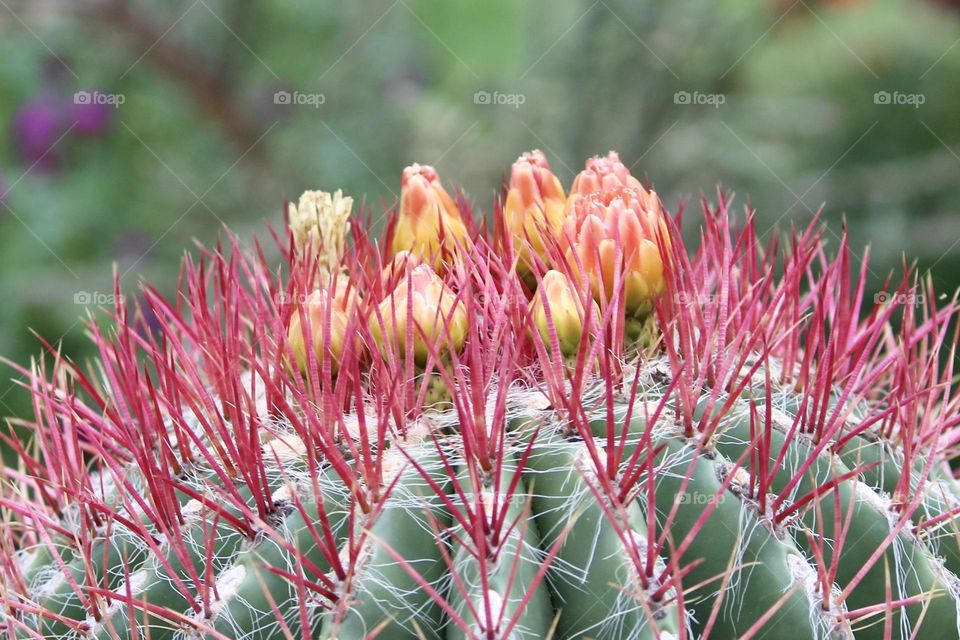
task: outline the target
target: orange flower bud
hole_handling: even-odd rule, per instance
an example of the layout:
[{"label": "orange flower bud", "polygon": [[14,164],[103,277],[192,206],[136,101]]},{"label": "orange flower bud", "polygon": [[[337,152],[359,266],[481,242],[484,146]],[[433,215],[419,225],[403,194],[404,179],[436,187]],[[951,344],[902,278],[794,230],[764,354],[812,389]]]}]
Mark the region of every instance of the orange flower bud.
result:
[{"label": "orange flower bud", "polygon": [[[659,244],[669,242],[660,202],[655,192],[646,190],[641,187],[609,190],[578,198],[566,223],[580,262],[586,272],[596,299],[609,301],[613,296],[616,277],[619,271],[624,281],[625,310],[630,315],[644,315],[651,310],[653,300],[665,290],[664,269]],[[570,265],[576,266],[576,260],[568,254]]]},{"label": "orange flower bud", "polygon": [[586,196],[597,191],[605,191],[620,188],[643,189],[642,185],[636,178],[631,175],[629,170],[620,160],[616,151],[610,151],[605,157],[595,156],[587,160],[585,164],[585,169],[576,176],[571,187],[570,195],[571,201],[578,196]]},{"label": "orange flower bud", "polygon": [[[567,276],[557,270],[550,270],[544,275],[531,303],[532,318],[544,343],[548,348],[552,346],[550,335],[550,323],[547,319],[547,309],[557,336],[560,350],[563,355],[569,357],[575,355],[579,347],[584,328],[584,310],[581,298],[573,284]],[[595,314],[595,323],[599,317],[599,310],[595,302],[590,300],[590,312]]]},{"label": "orange flower bud", "polygon": [[527,277],[533,265],[530,252],[534,252],[545,260],[547,256],[548,242],[545,235],[559,241],[562,228],[564,211],[566,204],[563,188],[559,180],[551,171],[543,153],[537,150],[521,155],[512,167],[509,189],[504,207],[504,217],[505,233],[510,234],[520,259],[517,268],[521,277]]},{"label": "orange flower bud", "polygon": [[[303,313],[309,325],[313,351],[319,367],[323,361],[323,352],[325,344],[325,333],[329,322],[330,337],[328,346],[329,356],[333,373],[337,371],[343,351],[347,327],[347,315],[338,303],[325,291],[317,289],[305,299]],[[291,316],[288,332],[288,340],[296,362],[301,372],[307,373],[309,365],[306,329],[302,324],[301,309],[297,308]]]},{"label": "orange flower bud", "polygon": [[468,239],[467,230],[453,199],[444,189],[434,168],[425,165],[414,164],[403,170],[400,209],[391,246],[391,254],[406,251],[426,259],[439,269],[446,254],[456,254],[458,243],[465,244]]},{"label": "orange flower bud", "polygon": [[[417,363],[422,366],[427,362],[431,345],[436,353],[442,356],[449,348],[459,352],[465,342],[468,326],[466,310],[455,294],[428,265],[419,265],[411,270],[408,276],[401,279],[394,291],[379,304],[379,314],[371,314],[369,321],[372,336],[383,351],[392,343],[400,354],[405,353],[408,328],[412,329],[414,355]],[[408,319],[413,319],[413,328],[408,327]]]}]

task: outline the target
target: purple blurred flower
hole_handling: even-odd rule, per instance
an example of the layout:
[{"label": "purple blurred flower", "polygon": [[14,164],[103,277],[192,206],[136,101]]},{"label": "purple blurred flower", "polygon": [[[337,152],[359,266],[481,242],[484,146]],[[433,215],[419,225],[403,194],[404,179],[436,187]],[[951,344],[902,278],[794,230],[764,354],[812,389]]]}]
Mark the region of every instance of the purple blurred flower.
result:
[{"label": "purple blurred flower", "polygon": [[96,136],[105,133],[111,124],[113,107],[108,104],[87,102],[71,105],[70,122],[75,124],[74,131],[81,135],[88,136]]},{"label": "purple blurred flower", "polygon": [[47,97],[38,97],[24,104],[14,116],[12,124],[12,135],[16,150],[22,162],[44,172],[52,172],[59,166],[60,154],[54,146],[69,126],[66,121],[64,109],[57,101]]}]

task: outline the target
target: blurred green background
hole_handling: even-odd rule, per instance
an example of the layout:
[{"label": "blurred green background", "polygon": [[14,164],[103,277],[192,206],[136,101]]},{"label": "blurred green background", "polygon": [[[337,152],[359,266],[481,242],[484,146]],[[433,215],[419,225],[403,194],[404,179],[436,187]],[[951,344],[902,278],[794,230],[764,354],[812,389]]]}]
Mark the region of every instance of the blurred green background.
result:
[{"label": "blurred green background", "polygon": [[[941,291],[953,292],[960,280],[960,10],[951,2],[714,0],[487,0],[483,3],[425,0],[351,2],[266,0],[0,0],[0,353],[22,363],[40,351],[32,328],[80,360],[89,354],[78,318],[108,299],[114,262],[129,292],[142,277],[172,293],[180,255],[196,240],[211,244],[224,223],[247,239],[267,222],[280,224],[282,201],[308,188],[342,188],[374,205],[396,199],[401,167],[414,161],[436,165],[448,185],[459,184],[484,212],[512,160],[527,148],[542,147],[566,185],[587,156],[616,148],[635,174],[651,179],[671,209],[721,185],[758,208],[762,228],[806,223],[823,202],[834,245],[845,218],[858,248],[871,244],[875,286],[908,255],[932,270]],[[0,415],[23,415],[29,406],[5,367],[0,385]]]}]

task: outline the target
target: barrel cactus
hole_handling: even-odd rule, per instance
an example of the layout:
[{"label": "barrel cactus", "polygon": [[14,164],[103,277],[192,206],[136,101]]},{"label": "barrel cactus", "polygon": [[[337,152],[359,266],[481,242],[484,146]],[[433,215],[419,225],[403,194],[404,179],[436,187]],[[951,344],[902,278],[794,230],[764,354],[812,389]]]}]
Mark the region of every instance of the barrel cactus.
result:
[{"label": "barrel cactus", "polygon": [[271,233],[276,250],[231,236],[183,263],[179,291],[171,300],[145,284],[136,305],[127,305],[118,286],[108,322],[91,318],[88,332],[100,351],[96,364],[80,366],[47,344],[48,354],[18,371],[35,404],[33,421],[13,424],[4,440],[19,456],[1,486],[2,629],[8,638],[280,639],[809,638],[960,638],[960,490],[950,466],[960,439],[960,407],[953,391],[957,305],[905,267],[901,283],[868,295],[869,267],[817,220],[787,235],[758,233],[751,213],[738,217],[724,193],[702,202],[697,247],[687,247],[681,223],[613,154],[590,159],[567,194],[540,151],[519,158],[485,223],[430,167],[414,165],[403,172],[401,197],[388,214],[383,237],[373,237],[373,216],[340,192],[308,192],[287,210],[287,229]]}]

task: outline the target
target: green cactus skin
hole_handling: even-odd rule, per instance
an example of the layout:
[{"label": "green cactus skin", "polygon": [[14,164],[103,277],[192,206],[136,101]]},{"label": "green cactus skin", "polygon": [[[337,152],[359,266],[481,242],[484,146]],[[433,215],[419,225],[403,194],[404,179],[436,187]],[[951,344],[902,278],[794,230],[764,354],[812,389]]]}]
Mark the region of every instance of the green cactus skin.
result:
[{"label": "green cactus skin", "polygon": [[60,562],[70,565],[73,555],[73,548],[68,545],[59,545],[55,552],[46,544],[42,543],[30,548],[23,549],[26,560],[23,567],[23,578],[27,584],[37,586],[50,578],[50,572],[59,572],[58,566]]},{"label": "green cactus skin", "polygon": [[[303,498],[295,505],[292,498],[286,498],[282,521],[275,527],[271,535],[266,534],[236,550],[229,568],[228,587],[216,606],[212,621],[214,630],[224,636],[260,640],[283,636],[285,627],[296,636],[317,636],[324,615],[313,607],[307,607],[307,622],[310,628],[303,629],[300,601],[302,596],[292,582],[269,570],[275,568],[295,574],[306,565],[317,571],[328,571],[330,566],[311,531],[319,526],[319,505],[312,499]],[[346,538],[346,523],[349,518],[349,494],[332,469],[326,466],[317,473],[317,482],[323,497],[323,509],[337,545]],[[276,611],[282,612],[283,624],[277,619]]]},{"label": "green cactus skin", "polygon": [[[863,583],[851,593],[847,606],[852,609],[882,601],[886,582],[886,571],[894,572],[894,597],[898,599],[925,593],[940,593],[943,597],[934,598],[924,612],[928,624],[945,629],[957,628],[957,604],[940,576],[928,550],[920,542],[906,532],[900,531],[894,545],[887,549],[883,561],[872,568]],[[851,516],[850,536],[859,543],[842,550],[837,581],[842,587],[866,564],[870,554],[881,545],[891,530],[889,516],[874,488],[864,481],[870,474],[866,472],[858,480],[852,479],[842,482],[838,487],[841,523]],[[838,534],[834,530],[836,503],[832,500],[821,500],[819,515],[814,509],[805,513],[801,526],[789,528],[798,545],[805,548],[809,534],[831,540]],[[797,486],[795,494],[801,495],[850,471],[842,461],[824,453],[815,456],[815,463]],[[742,419],[733,422],[718,439],[718,449],[730,455],[740,455],[749,441],[749,424]],[[815,455],[811,445],[801,439],[793,442],[791,455],[787,456],[773,484],[773,488],[780,491],[801,462]],[[771,431],[772,450],[777,453],[784,446],[786,436],[777,428]],[[857,631],[857,638],[883,637],[882,624]],[[917,604],[907,608],[911,625],[915,625],[923,607]],[[893,462],[888,458],[886,464],[891,467]],[[842,456],[852,460],[854,456]],[[895,620],[900,617],[896,611]]]},{"label": "green cactus skin", "polygon": [[[744,634],[786,595],[792,591],[785,603],[765,624],[771,637],[800,640],[819,636],[810,620],[817,620],[816,604],[810,601],[801,584],[797,584],[793,565],[802,561],[803,556],[789,538],[781,538],[728,490],[722,491],[722,474],[726,473],[730,462],[721,455],[694,456],[695,447],[678,438],[668,438],[664,452],[665,471],[659,475],[656,496],[658,513],[666,514],[676,507],[676,518],[670,532],[676,546],[680,544],[712,500],[717,503],[705,526],[709,534],[696,536],[685,557],[704,560],[691,574],[692,583],[713,580],[728,573],[731,567],[740,567],[730,578],[730,584],[724,586],[713,581],[706,590],[707,595],[713,592],[723,595],[722,607],[715,623],[717,636],[734,638]],[[709,619],[715,602],[713,597],[692,603],[697,622],[702,626]],[[690,461],[694,461],[693,473],[684,488],[684,480]]]},{"label": "green cactus skin", "polygon": [[[545,585],[541,582],[524,608],[520,609],[521,600],[528,594],[542,560],[538,527],[525,515],[530,506],[530,499],[520,478],[520,486],[512,497],[506,494],[506,488],[518,470],[514,462],[508,457],[503,463],[498,485],[492,477],[476,479],[464,472],[460,474],[466,498],[475,509],[476,492],[480,491],[489,517],[492,507],[507,504],[506,521],[511,524],[505,536],[499,540],[495,551],[496,557],[487,557],[487,575],[482,577],[480,562],[463,545],[454,553],[454,562],[466,590],[466,595],[456,588],[451,588],[451,604],[473,629],[484,628],[475,618],[486,618],[485,604],[491,604],[491,616],[496,619],[501,612],[504,620],[508,620],[519,610],[520,615],[511,637],[524,640],[548,637],[553,621],[553,612]],[[446,640],[470,640],[461,628],[450,625]],[[453,535],[462,538],[470,534],[461,527],[455,527]],[[469,598],[472,608],[467,604]]]},{"label": "green cactus skin", "polygon": [[[902,475],[903,461],[899,452],[883,441],[874,437],[856,436],[840,453],[840,457],[848,467],[877,465],[864,470],[860,478],[871,490],[893,496],[897,495],[897,485]],[[910,483],[911,493],[918,490],[922,491],[922,499],[915,519],[933,519],[954,513],[960,507],[959,488],[955,480],[943,471],[943,465],[933,464],[930,477],[924,476],[925,458],[918,457],[910,473]],[[924,531],[921,535],[923,542],[933,554],[942,558],[947,569],[955,576],[960,576],[960,535],[955,518],[947,517],[940,525]]]},{"label": "green cactus skin", "polygon": [[[173,612],[184,612],[188,606],[188,600],[182,591],[184,587],[190,593],[197,594],[199,585],[191,579],[191,571],[204,575],[208,548],[212,549],[212,571],[218,573],[226,568],[242,541],[244,537],[226,525],[216,525],[215,532],[211,522],[195,525],[185,537],[189,551],[188,565],[177,554],[169,552],[164,555],[164,564],[155,559],[142,567],[139,577],[142,582],[137,590],[131,594],[139,599]],[[166,639],[173,637],[180,624],[180,620],[168,620],[141,610],[134,609],[134,620],[130,619],[130,609],[120,604],[101,623],[95,637],[99,640],[114,638],[121,640],[132,638],[134,627],[151,638]],[[183,587],[178,585],[177,581],[182,582]]]},{"label": "green cactus skin", "polygon": [[[336,609],[326,616],[320,638],[332,640],[336,638],[361,638],[376,630],[390,638],[425,638],[436,640],[443,637],[444,616],[440,607],[389,551],[407,560],[422,579],[444,593],[449,581],[445,564],[433,531],[450,526],[449,513],[431,485],[412,464],[398,456],[393,464],[402,465],[403,469],[392,493],[370,527],[365,552],[370,555],[361,565],[359,573],[352,576],[344,607]],[[433,447],[411,447],[408,452],[435,483],[449,492],[451,482],[443,475],[444,470]]]},{"label": "green cactus skin", "polygon": [[[142,540],[133,536],[125,536],[114,532],[107,536],[95,539],[92,543],[87,562],[78,557],[67,565],[70,576],[80,585],[100,585],[110,589],[117,589],[124,581],[124,567],[137,568],[148,558],[148,551]],[[69,620],[84,621],[87,617],[87,611],[72,585],[61,575],[56,575],[48,582],[37,588],[37,599],[43,608]],[[57,637],[69,633],[69,627],[57,619],[47,618],[36,629],[46,636]]]},{"label": "green cactus skin", "polygon": [[[151,556],[151,550],[146,542],[123,525],[115,523],[110,531],[92,541],[90,551],[71,560],[75,554],[69,540],[61,540],[58,549],[60,561],[66,564],[69,573],[79,585],[95,585],[109,589],[116,589],[124,583],[128,574],[136,573]],[[46,544],[26,553],[28,560],[24,570],[24,578],[40,596],[39,603],[46,610],[54,612],[68,620],[85,621],[87,614],[81,598],[60,572],[50,573],[50,567],[59,564]],[[40,621],[35,630],[46,635],[57,636],[70,633],[69,627],[58,619],[49,618]],[[178,492],[180,504],[184,505],[191,499],[184,492]],[[115,496],[106,495],[107,502],[118,502]],[[214,480],[213,474],[207,474],[201,481]],[[148,524],[149,519],[141,513],[139,520]],[[241,487],[241,495],[250,495],[245,487]]]},{"label": "green cactus skin", "polygon": [[[308,521],[318,522],[316,505],[302,505],[303,513],[298,508],[288,514],[275,532],[280,534],[281,542],[267,536],[236,554],[231,569],[238,573],[239,582],[228,601],[224,602],[214,621],[214,629],[225,635],[261,640],[279,636],[282,628],[274,613],[274,605],[286,613],[284,621],[288,628],[297,635],[303,633],[313,635],[314,631],[302,631],[299,615],[298,600],[299,595],[290,581],[268,570],[274,568],[292,571],[305,560],[325,570],[325,557],[317,551],[315,542],[311,536]],[[334,521],[334,529],[339,529],[340,522]],[[317,618],[316,614],[310,614],[309,619]],[[291,551],[286,545],[290,545],[296,552]]]},{"label": "green cactus skin", "polygon": [[[523,487],[511,498],[507,519],[524,524],[511,530],[487,579],[487,588],[503,596],[508,619],[531,582],[543,557],[557,544],[557,556],[517,624],[513,638],[539,638],[554,632],[558,638],[668,638],[686,624],[695,638],[710,618],[720,594],[723,599],[711,625],[714,637],[735,638],[762,619],[766,632],[777,638],[883,638],[883,624],[848,625],[836,613],[882,603],[888,580],[897,599],[931,593],[929,602],[906,606],[907,617],[893,611],[895,628],[912,629],[919,623],[941,629],[958,629],[955,568],[957,541],[950,524],[918,537],[904,529],[843,604],[824,612],[804,581],[812,574],[810,537],[832,538],[837,507],[841,522],[849,521],[848,544],[840,555],[836,583],[841,590],[891,532],[892,520],[883,496],[896,489],[900,460],[878,440],[855,436],[838,456],[825,447],[817,454],[810,440],[794,436],[770,488],[779,493],[804,461],[813,459],[809,471],[791,490],[799,496],[849,472],[851,465],[882,464],[836,485],[837,500],[824,498],[796,519],[773,526],[734,482],[723,490],[725,476],[735,461],[749,456],[750,426],[745,407],[728,413],[704,453],[678,433],[655,431],[654,446],[665,445],[657,461],[655,506],[638,499],[628,505],[627,517],[635,540],[645,541],[644,510],[654,507],[659,523],[676,508],[665,553],[678,546],[714,499],[717,504],[682,559],[701,562],[685,580],[709,585],[686,597],[690,616],[679,614],[674,603],[639,602],[626,593],[637,593],[635,570],[588,485],[586,446],[581,440],[546,429],[533,444],[522,475]],[[432,444],[412,446],[408,452],[437,484],[432,486],[407,462],[393,493],[369,526],[369,558],[354,578],[344,605],[332,611],[310,608],[310,629],[301,630],[297,592],[266,567],[293,569],[299,557],[268,536],[251,545],[221,519],[210,543],[212,522],[200,515],[185,529],[194,570],[203,572],[207,545],[214,544],[213,572],[240,580],[212,609],[211,627],[226,637],[262,640],[285,637],[272,607],[285,611],[284,623],[296,638],[303,632],[329,640],[359,639],[376,630],[390,638],[467,638],[392,554],[400,555],[462,615],[475,623],[445,564],[433,528],[442,531],[452,523],[433,486],[452,488]],[[124,594],[125,570],[139,583],[134,596],[187,617],[195,617],[161,561],[132,536],[115,534],[93,541],[103,562],[90,567],[96,582]],[[158,640],[185,637],[183,621],[147,615],[138,609],[132,626],[128,607],[117,602],[92,629],[92,638],[132,638],[131,627]],[[323,570],[329,568],[310,534],[304,515],[317,522],[317,504],[304,503],[300,510],[290,507],[276,530],[297,552]],[[74,591],[62,579],[34,584],[41,605],[79,622],[88,618]],[[441,537],[475,606],[483,606],[477,561],[445,535]],[[960,500],[953,482],[931,473],[921,511],[931,517],[946,513]],[[342,545],[348,513],[347,494],[324,503]],[[769,435],[772,459],[788,443],[785,426],[776,423]],[[73,637],[66,625],[46,619],[37,629],[47,637]],[[41,546],[25,565],[39,578],[47,549]],[[626,450],[631,452],[646,423],[632,420]],[[341,480],[328,470],[318,474],[331,497]],[[166,556],[179,578],[191,584],[177,556]],[[67,564],[77,581],[87,583],[78,558]],[[513,462],[502,470],[504,487],[518,470]],[[516,437],[517,455],[529,444],[529,436]],[[461,485],[473,492],[473,481],[461,472]],[[594,430],[607,430],[604,418],[593,419]],[[622,421],[627,407],[618,404],[613,414]],[[680,490],[692,459],[696,458],[686,487]],[[511,567],[519,556],[519,569],[511,584]],[[774,615],[765,616],[783,597],[785,602]],[[452,527],[453,536],[466,534],[459,526]],[[594,444],[602,449],[607,441],[599,436]],[[445,439],[456,450],[457,435]],[[731,573],[723,590],[719,577]]]},{"label": "green cactus skin", "polygon": [[[622,539],[616,534],[585,480],[583,470],[587,447],[583,442],[558,437],[536,444],[528,460],[525,479],[533,494],[533,513],[542,535],[544,550],[560,544],[556,560],[548,574],[555,607],[560,613],[558,635],[565,638],[618,638],[643,630],[636,638],[654,638],[654,628],[666,633],[676,633],[678,617],[675,606],[652,602],[641,602],[632,595],[641,591]],[[640,524],[644,521],[638,503],[631,502],[627,511],[627,524],[635,541],[642,541],[641,548],[648,544]],[[629,586],[629,592],[617,585]]]}]

